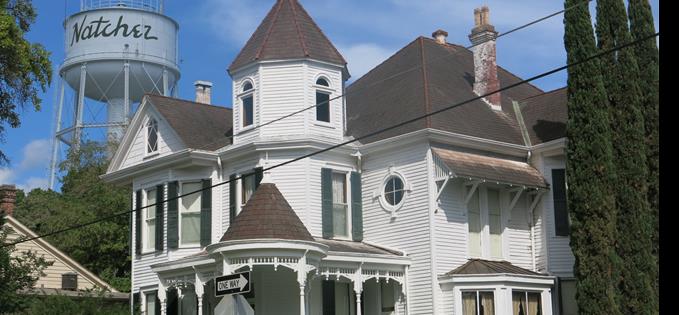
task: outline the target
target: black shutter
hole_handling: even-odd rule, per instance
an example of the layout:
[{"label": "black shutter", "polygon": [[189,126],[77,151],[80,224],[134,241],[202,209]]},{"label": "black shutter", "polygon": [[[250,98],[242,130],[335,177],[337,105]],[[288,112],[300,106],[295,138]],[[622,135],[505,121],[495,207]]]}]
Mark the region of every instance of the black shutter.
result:
[{"label": "black shutter", "polygon": [[201,247],[208,246],[211,242],[211,224],[212,196],[211,179],[206,179],[202,181],[202,189],[203,187],[201,198],[201,212],[200,235],[200,241]]},{"label": "black shutter", "polygon": [[331,281],[323,280],[322,283],[322,306],[324,315],[335,315],[335,282]]},{"label": "black shutter", "polygon": [[236,186],[237,182],[236,178],[237,178],[236,174],[232,174],[229,178],[230,182],[229,183],[229,222],[231,225],[234,221],[236,216]]},{"label": "black shutter", "polygon": [[166,313],[168,315],[177,315],[178,313],[179,308],[178,293],[176,288],[169,288],[166,292],[166,300],[167,298],[166,307],[167,308]]},{"label": "black shutter", "polygon": [[156,204],[155,208],[156,214],[155,248],[156,251],[163,251],[164,247],[164,206],[165,202],[164,191],[164,185],[157,185],[156,188]]},{"label": "black shutter", "polygon": [[332,184],[332,169],[322,168],[321,171],[321,186],[322,208],[322,237],[328,239],[333,237],[333,207]]},{"label": "black shutter", "polygon": [[158,294],[158,290],[156,290],[154,291],[155,295],[155,314],[161,314],[161,307],[160,302],[161,304]]},{"label": "black shutter", "polygon": [[135,253],[139,256],[141,253],[142,237],[141,233],[142,229],[141,229],[143,209],[141,209],[142,205],[142,191],[137,189],[135,197],[135,219],[136,217],[135,224]]},{"label": "black shutter", "polygon": [[352,239],[358,242],[362,241],[363,237],[362,205],[362,197],[361,178],[361,174],[357,172],[352,172],[350,176],[351,188],[351,198],[352,202],[351,207],[352,219]]},{"label": "black shutter", "polygon": [[254,169],[255,177],[255,186],[253,192],[258,188],[263,177],[263,167],[258,167]]},{"label": "black shutter", "polygon": [[569,236],[569,227],[567,205],[565,179],[565,169],[552,169],[552,186],[554,209],[555,230],[556,236]]},{"label": "black shutter", "polygon": [[178,199],[176,198],[178,195],[178,181],[168,183],[168,194],[167,226],[167,237],[168,249],[177,249],[179,240],[178,225]]},{"label": "black shutter", "polygon": [[[131,257],[133,257],[134,256],[133,251],[133,246],[132,241],[134,233],[133,224],[135,213],[136,212],[130,212],[129,221],[129,230],[128,249],[129,247]],[[128,209],[132,210],[136,209],[134,204],[135,200],[135,194],[131,194],[130,197],[130,201]]]},{"label": "black shutter", "polygon": [[139,292],[132,294],[132,299],[133,313],[136,314],[140,314],[142,305],[141,304],[141,299],[140,297],[141,293]]}]

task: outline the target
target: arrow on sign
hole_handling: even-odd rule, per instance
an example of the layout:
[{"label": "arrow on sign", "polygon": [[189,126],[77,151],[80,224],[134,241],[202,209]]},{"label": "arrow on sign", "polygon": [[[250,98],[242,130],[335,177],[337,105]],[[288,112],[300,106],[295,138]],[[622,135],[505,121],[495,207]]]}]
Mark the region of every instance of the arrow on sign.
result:
[{"label": "arrow on sign", "polygon": [[216,277],[215,280],[216,285],[215,288],[215,295],[220,296],[230,294],[240,294],[250,292],[250,272],[248,271],[246,272],[240,273],[223,276]]},{"label": "arrow on sign", "polygon": [[238,280],[239,284],[238,286],[240,291],[242,291],[244,287],[248,284],[249,281],[241,274],[239,279]]}]

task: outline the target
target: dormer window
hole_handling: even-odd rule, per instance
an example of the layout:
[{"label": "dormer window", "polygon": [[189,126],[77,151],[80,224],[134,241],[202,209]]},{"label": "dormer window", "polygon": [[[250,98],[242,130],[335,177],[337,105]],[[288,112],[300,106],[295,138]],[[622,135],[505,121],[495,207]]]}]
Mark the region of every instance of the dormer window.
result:
[{"label": "dormer window", "polygon": [[254,120],[254,91],[252,83],[246,82],[243,86],[243,94],[245,94],[241,97],[242,107],[242,117],[243,127],[246,127],[252,125]]},{"label": "dormer window", "polygon": [[146,124],[147,134],[147,142],[146,140],[147,146],[146,153],[149,154],[154,153],[158,151],[158,124],[155,119],[151,118]]},{"label": "dormer window", "polygon": [[[321,88],[316,90],[316,120],[323,122],[330,122],[330,105],[329,103],[330,99],[330,95],[329,91],[325,91]],[[329,87],[328,81],[324,78],[317,78],[316,85],[320,87]]]}]

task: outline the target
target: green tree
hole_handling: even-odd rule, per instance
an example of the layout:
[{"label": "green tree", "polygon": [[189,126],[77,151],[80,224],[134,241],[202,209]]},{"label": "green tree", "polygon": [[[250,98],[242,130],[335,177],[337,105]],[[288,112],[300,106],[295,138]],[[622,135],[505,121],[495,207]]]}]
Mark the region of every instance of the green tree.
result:
[{"label": "green tree", "polygon": [[[655,282],[656,298],[659,298],[658,282],[659,232],[659,58],[657,46],[655,40],[646,40],[634,46],[635,55],[640,71],[639,86],[641,90],[641,110],[643,114],[646,140],[646,152],[648,175],[648,200],[651,214],[653,254],[656,260],[655,267],[651,274]],[[656,33],[651,8],[648,0],[630,0],[628,9],[630,22],[630,30],[635,41]]]},{"label": "green tree", "polygon": [[129,307],[127,303],[111,302],[103,298],[104,292],[99,293],[95,292],[90,295],[92,296],[75,298],[62,295],[52,295],[35,298],[28,309],[23,313],[28,314],[55,315],[70,314],[77,314],[120,315],[129,314]]},{"label": "green tree", "polygon": [[[4,142],[5,128],[6,123],[12,128],[19,128],[20,122],[18,108],[22,108],[31,103],[35,110],[40,110],[41,100],[38,95],[38,86],[44,92],[51,82],[52,74],[52,66],[49,60],[49,54],[41,44],[31,43],[24,38],[25,33],[29,31],[30,27],[34,22],[37,15],[30,0],[0,0],[0,142]],[[0,165],[8,164],[9,160],[4,153],[0,150]]]},{"label": "green tree", "polygon": [[[608,97],[608,109],[611,124],[615,181],[613,186],[615,190],[616,220],[616,250],[621,261],[614,269],[617,280],[617,296],[620,309],[624,314],[652,314],[656,309],[652,279],[649,271],[655,266],[651,239],[652,223],[647,201],[647,168],[644,120],[641,109],[641,92],[639,86],[639,70],[633,48],[628,47],[602,57],[602,67],[604,83]],[[597,5],[597,42],[600,50],[605,51],[632,41],[628,26],[628,19],[623,0],[598,0]]]},{"label": "green tree", "polygon": [[[607,111],[607,97],[602,78],[601,68],[598,58],[568,69],[567,93],[568,97],[568,118],[566,129],[568,140],[566,151],[567,184],[569,188],[567,196],[571,218],[570,244],[575,257],[574,274],[576,278],[576,298],[580,314],[619,314],[615,299],[615,287],[611,272],[616,256],[614,245],[615,217],[613,192],[611,188],[613,167],[609,117]],[[565,0],[565,8],[578,6],[565,12],[564,18],[565,30],[564,39],[568,63],[578,62],[593,55],[597,52],[588,6],[582,4],[588,0]]]},{"label": "green tree", "polygon": [[15,241],[18,239],[7,239],[11,229],[5,225],[4,213],[0,213],[0,247],[0,279],[0,313],[13,313],[21,311],[27,307],[31,303],[31,298],[17,293],[21,290],[26,290],[32,288],[43,273],[43,270],[53,263],[47,261],[42,257],[38,257],[35,252],[27,251],[20,253],[16,253],[16,247],[6,245]]},{"label": "green tree", "polygon": [[[66,174],[62,179],[61,193],[36,189],[30,192],[24,197],[19,197],[15,216],[39,234],[47,233],[112,215],[130,207],[130,193],[128,188],[114,186],[103,182],[98,175],[105,173],[108,163],[105,154],[107,146],[91,142],[82,143],[79,151],[71,151],[60,167]],[[119,216],[108,220],[48,237],[47,240],[121,291],[129,291],[131,260],[129,256],[129,222],[127,216]]]}]

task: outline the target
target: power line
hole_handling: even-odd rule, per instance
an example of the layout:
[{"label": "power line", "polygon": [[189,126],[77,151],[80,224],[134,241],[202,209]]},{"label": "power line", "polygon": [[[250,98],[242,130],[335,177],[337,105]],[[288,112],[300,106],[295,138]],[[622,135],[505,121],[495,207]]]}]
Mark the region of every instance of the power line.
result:
[{"label": "power line", "polygon": [[[530,82],[587,62],[605,55],[625,48],[646,40],[659,36],[660,32],[656,33],[590,56],[586,58],[542,73],[499,89],[466,100],[443,108],[396,124],[355,138],[290,160],[267,168],[263,168],[262,172],[268,171],[274,169],[344,146],[352,143],[414,122],[440,113],[483,98]],[[122,212],[105,217],[85,223],[76,225],[66,228],[19,241],[2,245],[2,247],[12,246],[21,243],[58,234],[102,222],[122,215],[134,213],[139,210],[145,209],[193,194],[224,185],[249,176],[253,176],[256,172],[250,172],[208,187],[207,187],[173,197],[145,206],[138,206],[134,209]]]},{"label": "power line", "polygon": [[[329,103],[334,100],[340,99],[347,96],[372,87],[405,74],[419,69],[436,60],[454,56],[463,50],[458,50],[452,51],[448,50],[446,54],[426,60],[420,65],[412,67],[374,82],[366,86],[338,95],[321,102],[279,117],[253,127],[249,130],[256,130],[266,126],[288,118],[312,109]],[[588,0],[585,2],[581,2],[569,7],[529,22],[492,37],[468,46],[464,47],[466,49],[471,49],[487,42],[513,33],[526,28],[543,21],[588,3],[593,0]],[[205,147],[224,140],[217,140],[202,147]],[[236,135],[231,134],[225,138],[232,138]]]}]

